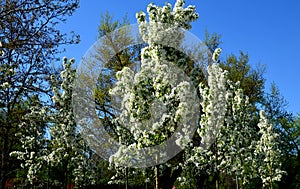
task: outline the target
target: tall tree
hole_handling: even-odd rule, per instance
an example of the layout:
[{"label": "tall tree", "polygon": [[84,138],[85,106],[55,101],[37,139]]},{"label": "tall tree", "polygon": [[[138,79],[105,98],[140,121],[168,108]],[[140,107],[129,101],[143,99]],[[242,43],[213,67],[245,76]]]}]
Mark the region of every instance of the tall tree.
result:
[{"label": "tall tree", "polygon": [[[257,90],[259,90],[258,94],[261,94],[262,85],[263,81],[259,81],[261,75],[255,78],[254,74],[261,74],[253,72],[248,64],[248,60],[242,53],[240,60],[236,60],[233,64],[229,59],[230,65],[226,67],[230,71],[229,75],[233,75],[234,73],[247,68],[240,77],[232,77],[235,82],[239,81],[241,82],[240,86],[245,89],[247,93],[252,94],[252,91],[248,90],[247,85],[250,85],[248,79],[252,81]],[[164,7],[158,7],[154,5],[149,5],[147,10],[149,14],[150,21],[160,22],[164,23],[169,24],[169,22],[173,22],[171,17],[176,14],[171,11],[171,5],[168,5]],[[185,69],[186,73],[191,75],[189,69],[193,67],[188,64],[193,61],[190,61],[180,54],[180,52],[177,52],[170,48],[162,48],[164,52],[164,50],[169,54],[175,55],[171,58],[169,57],[166,58],[170,61],[177,61],[181,59],[185,60],[180,62],[182,63],[178,63],[178,66]],[[162,187],[167,187],[172,184],[173,181],[175,181],[181,171],[177,169],[170,168],[172,164],[170,164],[169,167],[167,165],[160,173],[161,177],[160,178],[162,186],[165,180],[168,180],[168,185]],[[207,39],[208,46],[211,51],[214,51],[218,46],[220,42],[220,37],[216,35],[212,35],[211,39]],[[142,50],[145,56],[144,59],[147,56],[154,58],[158,58],[151,53],[161,53],[154,50],[158,49],[148,47]],[[128,132],[128,128],[124,127],[118,129],[120,130],[114,133],[119,136],[118,140],[121,136],[123,143],[126,139],[125,134],[124,133]],[[139,17],[141,24],[141,32],[148,29],[142,27],[146,22],[146,15],[140,12]],[[181,10],[184,5],[183,1],[178,1],[177,4],[178,7],[174,8],[174,10]],[[127,76],[124,75],[129,74],[133,74],[127,70],[125,70],[123,71],[127,73],[120,74],[120,79],[124,78],[126,81]],[[174,166],[183,160],[182,157],[176,160]],[[192,27],[186,22],[181,24],[185,27]],[[176,19],[180,19],[180,14],[179,12]],[[206,38],[211,38],[207,33]],[[149,43],[154,46],[156,44],[151,44],[151,38]],[[146,42],[148,39],[146,35],[145,35]],[[116,81],[113,75],[113,81]],[[199,80],[194,83],[198,84]],[[126,66],[130,67],[130,63]],[[128,79],[127,83],[130,83],[130,81]],[[240,122],[245,122],[245,119]],[[151,94],[150,88],[144,87],[149,89]],[[251,100],[253,103],[254,105],[254,100]],[[168,13],[172,16],[169,17]],[[119,67],[122,68],[126,65]],[[130,133],[129,135],[126,137],[130,137]],[[127,90],[123,89],[126,91],[131,91]],[[174,56],[176,55],[179,57]],[[153,52],[150,51],[153,50]],[[142,56],[143,59],[143,53]],[[160,57],[160,55],[157,56]],[[118,71],[120,70],[115,70]],[[150,84],[151,86],[151,81]],[[104,96],[106,95],[101,95]]]},{"label": "tall tree", "polygon": [[[21,150],[10,153],[22,161],[22,167],[27,171],[27,179],[30,185],[36,184],[35,181],[38,180],[42,186],[46,181],[41,178],[42,173],[47,176],[51,183],[55,183],[61,187],[68,188],[70,184],[74,183],[76,187],[82,187],[90,184],[94,182],[95,168],[93,161],[93,154],[84,141],[79,132],[73,115],[72,100],[73,85],[75,76],[75,70],[71,67],[75,59],[68,60],[64,57],[63,62],[63,68],[58,81],[53,74],[51,85],[54,94],[52,100],[54,105],[51,109],[45,106],[40,108],[33,106],[30,114],[26,115],[27,119],[20,125],[31,128],[27,133],[20,133],[22,145]],[[46,124],[50,129],[47,134],[48,138],[39,130],[38,124]]]},{"label": "tall tree", "polygon": [[0,40],[1,44],[0,71],[0,110],[2,114],[0,128],[0,151],[1,155],[0,170],[0,188],[4,189],[6,181],[9,177],[14,177],[15,171],[14,164],[15,160],[8,155],[16,148],[19,141],[15,139],[15,133],[18,133],[21,128],[18,126],[27,112],[19,110],[20,104],[34,94],[44,94],[50,91],[49,86],[46,81],[46,79],[51,71],[51,65],[56,59],[57,54],[61,52],[59,46],[65,44],[77,43],[79,40],[78,36],[73,36],[69,38],[57,29],[57,24],[65,22],[67,16],[71,16],[78,6],[79,0],[66,1],[68,0],[56,0],[52,1],[48,0],[4,0],[0,2]]},{"label": "tall tree", "polygon": [[255,131],[248,122],[252,119],[248,112],[251,108],[248,97],[244,95],[238,84],[236,84],[228,80],[228,72],[221,69],[217,64],[213,64],[209,69],[208,82],[208,86],[201,84],[200,92],[203,99],[201,105],[203,113],[201,117],[200,125],[198,131],[201,141],[200,145],[195,145],[191,151],[186,151],[187,162],[185,162],[188,166],[183,168],[186,171],[190,164],[194,165],[196,179],[201,178],[203,179],[202,183],[196,180],[195,184],[197,188],[202,188],[204,184],[205,176],[211,177],[214,182],[216,188],[220,188],[227,179],[232,180],[234,177],[239,179],[238,185],[244,186],[248,183],[251,176],[256,174],[252,166],[253,152],[255,145],[254,135]]},{"label": "tall tree", "polygon": [[[141,70],[134,76],[134,72],[128,67],[117,73],[117,80],[116,87],[113,89],[112,94],[124,97],[122,105],[123,115],[116,119],[118,135],[123,136],[126,132],[131,138],[128,147],[139,148],[155,146],[168,139],[180,123],[187,121],[190,117],[186,116],[188,106],[192,107],[194,106],[185,100],[190,100],[190,94],[186,94],[191,89],[188,82],[178,81],[175,78],[184,78],[181,74],[191,74],[194,64],[187,64],[191,63],[185,54],[178,51],[175,48],[181,45],[183,35],[179,35],[178,28],[190,29],[190,22],[194,21],[199,16],[195,11],[195,6],[189,6],[184,9],[184,1],[178,0],[175,5],[172,12],[172,6],[169,4],[163,7],[159,7],[153,4],[148,5],[147,10],[149,17],[149,23],[146,19],[146,14],[142,12],[137,14],[137,18],[140,25],[140,32],[144,40],[148,43],[147,47],[143,48],[141,56]],[[172,169],[172,164],[170,160],[169,165],[165,164],[155,166],[155,176],[156,188],[171,188],[173,184],[180,172],[180,169]],[[154,108],[151,112],[151,105],[157,101],[167,107],[167,111],[155,122],[147,124],[148,119],[158,113]],[[126,150],[120,149],[120,153],[116,154],[113,159],[116,164],[126,161]],[[156,34],[160,31],[170,32],[168,37],[166,34],[164,39]],[[177,141],[179,145],[184,145],[187,136],[183,136]],[[166,45],[158,45],[164,41],[172,44],[170,48]],[[184,73],[179,73],[179,67],[183,68]],[[130,120],[121,119],[127,116]],[[144,127],[149,132],[143,132]],[[167,61],[175,63],[169,65]],[[131,122],[128,125],[127,121]]]},{"label": "tall tree", "polygon": [[279,147],[279,143],[277,139],[279,135],[275,131],[274,133],[274,128],[272,124],[268,120],[265,115],[265,111],[261,110],[260,113],[260,121],[258,125],[260,129],[259,131],[260,139],[258,140],[256,148],[254,153],[256,157],[254,161],[255,166],[257,166],[258,173],[262,181],[264,188],[268,188],[273,189],[275,181],[280,181],[284,171],[280,170],[281,165],[280,158],[281,153]]},{"label": "tall tree", "polygon": [[299,187],[300,163],[300,148],[299,144],[300,134],[299,116],[295,116],[287,111],[288,103],[282,95],[278,87],[273,83],[272,83],[270,92],[265,94],[263,105],[266,111],[266,115],[274,126],[275,132],[279,134],[277,138],[280,143],[280,149],[282,154],[280,159],[282,163],[284,169],[286,173],[283,177],[282,182],[278,182],[280,189],[281,187],[288,188],[295,188]]},{"label": "tall tree", "polygon": [[50,126],[50,140],[48,144],[49,153],[43,156],[43,157],[49,165],[57,169],[56,174],[60,174],[61,187],[68,188],[68,184],[75,183],[76,187],[84,187],[94,182],[95,168],[93,162],[93,154],[81,136],[78,130],[77,124],[76,124],[73,112],[72,96],[75,76],[76,76],[76,72],[72,67],[75,60],[70,58],[69,62],[65,56],[63,59],[63,65],[64,69],[60,75],[62,81],[58,83],[55,79],[52,86],[54,95],[52,99],[55,105],[54,113],[50,115],[50,120],[52,120],[52,126]]}]

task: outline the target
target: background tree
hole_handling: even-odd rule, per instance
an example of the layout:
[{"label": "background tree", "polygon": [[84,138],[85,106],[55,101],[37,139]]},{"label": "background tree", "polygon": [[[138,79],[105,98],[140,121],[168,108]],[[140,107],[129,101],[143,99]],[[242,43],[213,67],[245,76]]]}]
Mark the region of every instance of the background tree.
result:
[{"label": "background tree", "polygon": [[61,187],[68,188],[68,184],[75,183],[75,187],[83,187],[95,182],[95,168],[93,160],[93,153],[89,148],[81,136],[77,127],[73,113],[72,95],[76,71],[71,67],[75,61],[74,59],[67,60],[67,58],[63,58],[63,65],[64,69],[60,75],[62,81],[58,83],[54,79],[52,86],[54,95],[52,98],[55,108],[53,114],[49,115],[51,121],[50,132],[50,139],[48,145],[49,152],[43,157],[49,165],[54,167],[56,170],[55,174],[60,176],[58,178],[61,183]]},{"label": "background tree", "polygon": [[[258,65],[257,69],[255,69],[251,68],[249,60],[249,55],[242,52],[241,51],[238,57],[234,55],[229,55],[224,62],[221,62],[220,67],[223,69],[228,71],[229,73],[228,79],[229,79],[234,82],[239,82],[240,84],[241,89],[243,89],[245,96],[246,94],[249,98],[249,102],[254,105],[257,103],[261,103],[263,100],[264,88],[265,80],[263,76],[265,69],[263,65]],[[252,106],[255,107],[257,106]]]},{"label": "background tree", "polygon": [[[22,133],[18,136],[21,138],[22,146],[20,150],[12,152],[11,155],[15,155],[18,159],[22,160],[21,167],[25,169],[29,183],[26,187],[39,184],[41,188],[47,182],[47,186],[58,186],[64,188],[68,188],[72,183],[77,187],[83,187],[95,182],[95,172],[96,168],[92,151],[87,146],[80,134],[74,119],[72,104],[72,100],[73,84],[75,76],[75,70],[71,67],[74,62],[74,58],[68,61],[66,57],[63,60],[63,70],[58,81],[54,75],[52,75],[51,87],[54,94],[52,98],[54,106],[50,108],[46,106],[39,107],[33,106],[30,114],[27,114],[26,117],[31,116],[20,125],[31,128],[26,133]],[[49,129],[47,133],[37,130],[39,124],[46,124]],[[45,178],[47,175],[47,181]]]},{"label": "background tree", "polygon": [[63,34],[57,29],[57,25],[64,22],[66,17],[72,15],[78,6],[79,1],[75,0],[70,1],[62,0],[56,0],[52,1],[46,0],[4,0],[0,2],[0,41],[2,45],[1,49],[2,55],[0,59],[0,111],[3,116],[1,117],[0,132],[1,159],[0,166],[0,188],[3,189],[7,179],[16,176],[15,170],[18,165],[15,165],[16,160],[8,155],[19,145],[20,141],[15,139],[15,133],[19,133],[21,128],[18,126],[27,112],[20,109],[24,101],[34,95],[46,94],[50,91],[46,79],[51,74],[51,63],[57,60],[56,57],[61,51],[59,46],[65,44],[77,43],[79,41],[78,36],[74,35],[70,38]]},{"label": "background tree", "polygon": [[[45,138],[47,122],[47,107],[43,106],[38,98],[38,96],[34,96],[34,98],[30,99],[29,104],[25,107],[27,108],[29,107],[28,113],[23,117],[22,121],[19,126],[21,131],[14,135],[19,138],[21,145],[18,151],[14,151],[9,154],[14,157],[20,160],[20,165],[22,169],[25,179],[20,182],[18,186],[26,187],[30,187],[31,185],[40,186],[44,184],[47,179],[45,178],[48,176],[47,171],[43,166],[43,156],[47,154],[46,147],[47,143],[47,139]],[[19,175],[19,180],[23,177]]]},{"label": "background tree", "polygon": [[260,113],[260,121],[258,125],[260,129],[259,131],[260,139],[258,140],[256,148],[254,153],[256,157],[254,161],[255,166],[257,166],[258,173],[261,179],[263,184],[263,188],[270,188],[270,189],[274,188],[275,181],[280,181],[284,171],[280,170],[281,165],[280,158],[281,153],[279,147],[278,139],[277,139],[279,135],[274,131],[274,126],[270,123],[266,117],[265,112],[263,109]]},{"label": "background tree", "polygon": [[[96,108],[98,111],[99,117],[104,120],[106,124],[106,130],[113,135],[114,125],[110,121],[111,117],[113,117],[115,113],[111,108],[111,101],[109,91],[112,88],[116,81],[116,73],[121,70],[126,66],[131,67],[136,65],[135,63],[139,58],[142,45],[131,46],[132,39],[128,30],[126,30],[126,25],[130,24],[126,15],[122,21],[117,20],[113,20],[113,16],[106,12],[105,15],[101,15],[100,22],[98,29],[98,40],[102,39],[103,46],[97,48],[97,53],[95,59],[102,63],[102,70],[98,78],[97,84],[97,88],[95,92],[95,96]],[[119,32],[112,32],[117,30]],[[113,51],[113,57],[111,54]],[[111,50],[109,52],[108,48]],[[113,136],[117,138],[117,136]]]},{"label": "background tree", "polygon": [[300,165],[300,155],[299,140],[300,136],[299,127],[299,115],[294,115],[287,111],[288,103],[282,95],[275,83],[272,83],[270,92],[265,94],[263,104],[264,108],[266,111],[266,115],[270,121],[274,126],[275,132],[279,134],[278,140],[280,149],[282,154],[280,160],[282,164],[283,170],[287,173],[283,175],[282,181],[278,183],[280,188],[295,188],[299,187],[299,179],[300,171],[299,173]]},{"label": "background tree", "polygon": [[288,140],[284,140],[284,143],[289,144],[290,144],[290,149],[287,154],[286,152],[281,160],[283,165],[283,167],[287,174],[283,176],[282,182],[278,183],[281,189],[282,188],[299,188],[300,186],[300,156],[299,151],[300,145],[299,147],[300,141],[300,116],[299,114],[294,117],[294,121],[290,123],[286,123],[285,119],[283,119],[284,131],[279,134],[282,138],[281,134],[284,133],[284,139],[290,139]]}]

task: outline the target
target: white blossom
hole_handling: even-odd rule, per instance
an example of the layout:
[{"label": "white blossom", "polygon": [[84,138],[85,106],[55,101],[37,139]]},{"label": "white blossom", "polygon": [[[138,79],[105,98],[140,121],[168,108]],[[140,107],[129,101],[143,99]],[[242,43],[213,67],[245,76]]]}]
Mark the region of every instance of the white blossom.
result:
[{"label": "white blossom", "polygon": [[264,187],[272,187],[272,186],[275,181],[280,181],[282,176],[286,173],[285,172],[281,170],[280,171],[281,164],[279,160],[280,154],[281,153],[278,147],[279,143],[278,144],[278,139],[279,135],[275,132],[273,126],[268,120],[265,114],[265,111],[261,110],[260,113],[260,121],[258,124],[259,129],[260,139],[257,143],[255,151],[255,155],[256,159],[253,163],[257,168]]},{"label": "white blossom", "polygon": [[213,53],[212,58],[213,61],[216,62],[219,60],[219,57],[222,51],[222,49],[220,48],[216,48]]}]

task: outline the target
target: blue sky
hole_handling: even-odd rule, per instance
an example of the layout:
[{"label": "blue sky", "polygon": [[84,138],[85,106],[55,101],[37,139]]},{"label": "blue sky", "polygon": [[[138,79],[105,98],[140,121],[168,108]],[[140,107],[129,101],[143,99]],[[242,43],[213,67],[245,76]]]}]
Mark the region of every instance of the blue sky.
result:
[{"label": "blue sky", "polygon": [[[266,81],[266,90],[268,90],[271,82],[275,82],[283,95],[289,103],[288,110],[294,113],[300,113],[300,56],[299,58],[300,50],[299,46],[300,42],[300,0],[213,0],[186,0],[186,5],[195,5],[200,16],[199,20],[194,22],[191,32],[202,40],[206,29],[210,32],[215,32],[222,35],[223,58],[232,53],[238,54],[240,50],[249,54],[250,58],[250,62],[253,67],[259,64],[264,64],[267,68],[265,75]],[[165,0],[112,0],[108,1],[100,0],[81,0],[80,7],[71,18],[70,16],[65,24],[60,26],[64,32],[74,31],[81,36],[81,42],[77,45],[67,46],[64,55],[70,58],[74,57],[78,63],[81,58],[89,48],[96,40],[97,32],[101,13],[109,12],[113,14],[115,19],[120,19],[127,13],[131,23],[136,23],[135,14],[141,10],[145,11],[148,3],[153,2],[159,5],[164,5]],[[174,5],[175,0],[170,0],[169,2]]]}]

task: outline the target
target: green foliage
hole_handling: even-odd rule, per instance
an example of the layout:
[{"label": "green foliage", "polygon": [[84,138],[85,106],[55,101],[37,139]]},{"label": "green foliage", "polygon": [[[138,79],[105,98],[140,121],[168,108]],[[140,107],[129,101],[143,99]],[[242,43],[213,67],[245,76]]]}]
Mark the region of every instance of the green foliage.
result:
[{"label": "green foliage", "polygon": [[204,41],[206,45],[210,51],[211,52],[213,53],[222,43],[221,39],[221,35],[216,33],[212,33],[211,35],[208,31],[209,30],[205,30],[205,39]]},{"label": "green foliage", "polygon": [[239,82],[240,84],[241,89],[243,89],[245,96],[246,94],[249,98],[249,102],[254,105],[255,105],[263,100],[264,88],[265,79],[263,77],[264,71],[265,71],[263,66],[261,66],[256,69],[251,68],[250,64],[249,63],[249,55],[242,52],[241,51],[238,57],[234,55],[233,54],[227,57],[225,62],[221,62],[220,66],[221,66],[222,69],[227,70],[229,74],[228,79],[229,79],[234,82]]}]

